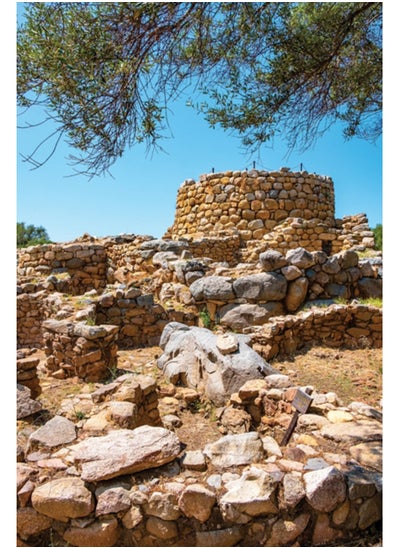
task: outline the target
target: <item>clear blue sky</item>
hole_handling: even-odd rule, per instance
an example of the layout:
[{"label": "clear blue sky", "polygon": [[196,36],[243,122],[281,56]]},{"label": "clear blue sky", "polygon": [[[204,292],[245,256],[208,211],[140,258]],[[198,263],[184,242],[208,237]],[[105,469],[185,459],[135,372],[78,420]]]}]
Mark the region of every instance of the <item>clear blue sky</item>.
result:
[{"label": "clear blue sky", "polygon": [[331,177],[335,186],[336,218],[366,212],[371,228],[382,222],[382,141],[373,144],[357,139],[344,142],[340,127],[335,127],[311,149],[302,154],[293,153],[288,157],[285,143],[276,139],[272,148],[264,147],[258,157],[245,155],[238,139],[219,129],[210,129],[202,117],[186,106],[184,97],[181,103],[171,104],[170,125],[173,136],[160,143],[166,151],[147,156],[144,145],[128,151],[111,169],[112,175],[89,180],[83,176],[66,177],[73,172],[65,157],[72,152],[64,143],[45,165],[35,170],[21,159],[20,153],[27,155],[50,130],[41,128],[17,130],[17,221],[44,227],[53,241],[62,242],[73,240],[86,232],[99,237],[124,233],[147,234],[160,238],[174,221],[176,195],[180,185],[187,177],[197,180],[200,175],[211,171],[240,170],[252,167],[254,160],[258,169],[275,170],[284,165],[298,171],[301,162],[306,170]]}]

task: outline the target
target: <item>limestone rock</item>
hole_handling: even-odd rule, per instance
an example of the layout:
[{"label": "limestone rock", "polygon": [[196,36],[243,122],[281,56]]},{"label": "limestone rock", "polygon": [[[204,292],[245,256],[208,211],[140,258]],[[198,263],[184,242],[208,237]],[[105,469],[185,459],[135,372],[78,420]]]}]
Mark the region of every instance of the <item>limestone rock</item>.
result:
[{"label": "limestone rock", "polygon": [[287,507],[292,508],[296,506],[306,495],[305,488],[300,473],[290,472],[285,474],[283,481],[283,501]]},{"label": "limestone rock", "polygon": [[69,443],[76,439],[76,431],[74,423],[62,416],[55,416],[47,422],[47,423],[30,435],[30,445],[41,445],[50,448]]},{"label": "limestone rock", "polygon": [[187,451],[184,456],[182,462],[182,467],[191,470],[195,470],[204,471],[207,467],[205,457],[202,451],[198,450],[193,451]]},{"label": "limestone rock", "polygon": [[219,504],[224,518],[239,523],[247,523],[253,517],[265,514],[274,514],[278,513],[276,502],[274,498],[274,494],[276,486],[268,473],[261,469],[253,466],[249,469],[244,471],[241,477],[237,480],[232,481],[226,484],[227,491],[221,498]]},{"label": "limestone rock", "polygon": [[309,515],[304,513],[291,520],[287,520],[281,519],[273,524],[271,534],[265,546],[273,547],[286,545],[290,545],[304,531],[308,524],[310,517]]},{"label": "limestone rock", "polygon": [[31,390],[27,387],[17,383],[17,420],[19,420],[29,416],[41,410],[42,406],[40,402],[31,398]]},{"label": "limestone rock", "polygon": [[361,421],[359,422],[328,424],[322,427],[321,431],[321,435],[329,439],[340,442],[357,442],[378,441],[382,439],[382,426],[375,421]]},{"label": "limestone rock", "polygon": [[213,507],[216,502],[216,498],[213,492],[209,490],[200,484],[191,484],[182,493],[179,498],[179,507],[185,516],[190,518],[192,517],[203,523],[209,519]]},{"label": "limestone rock", "polygon": [[344,502],[346,495],[346,484],[343,474],[333,466],[329,466],[315,471],[307,472],[303,476],[305,484],[306,494],[306,498],[312,507],[321,512],[329,512],[335,509],[338,504]]},{"label": "limestone rock", "polygon": [[257,325],[263,325],[271,317],[283,314],[283,304],[277,301],[272,301],[264,304],[253,304],[249,303],[239,304],[229,304],[222,307],[219,312],[221,325],[224,325],[237,332],[241,332],[247,327]]},{"label": "limestone rock", "polygon": [[237,351],[239,346],[235,336],[232,334],[227,333],[223,334],[217,336],[216,346],[220,352],[224,355],[233,353]]},{"label": "limestone rock", "polygon": [[179,518],[181,514],[176,496],[172,493],[164,493],[156,491],[151,494],[151,495],[147,503],[143,504],[144,513],[149,516],[154,516],[167,521],[173,521]]},{"label": "limestone rock", "polygon": [[99,481],[137,472],[143,470],[160,466],[174,460],[179,454],[181,449],[179,440],[173,432],[160,427],[153,427],[145,425],[132,430],[115,430],[104,436],[86,439],[71,448],[71,453],[76,465],[81,468],[81,477],[86,481]]},{"label": "limestone rock", "polygon": [[263,458],[263,446],[261,440],[256,432],[247,432],[249,433],[225,435],[215,442],[206,445],[203,450],[204,454],[210,459],[215,467],[220,468],[228,468],[234,466],[244,465],[259,461]]},{"label": "limestone rock", "polygon": [[302,305],[306,298],[309,283],[307,277],[299,277],[288,284],[288,289],[285,301],[286,307],[289,312],[295,312]]},{"label": "limestone rock", "polygon": [[32,495],[32,507],[40,513],[57,520],[65,522],[70,518],[76,518],[89,515],[94,508],[94,503],[92,494],[85,486],[83,481],[78,478],[62,478],[47,482],[36,487]]},{"label": "limestone rock", "polygon": [[248,379],[261,378],[275,372],[269,364],[247,344],[249,337],[242,335],[236,335],[238,349],[235,353],[225,355],[221,354],[217,347],[217,336],[207,329],[196,327],[191,327],[175,322],[171,322],[165,327],[160,340],[160,345],[164,352],[158,360],[158,366],[171,383],[175,384],[179,382],[204,394],[217,405],[224,405],[229,396],[237,391]]},{"label": "limestone rock", "polygon": [[111,487],[107,489],[101,489],[101,492],[96,491],[97,500],[96,509],[96,516],[105,515],[115,513],[130,509],[131,503],[128,491],[122,487]]},{"label": "limestone rock", "polygon": [[114,546],[118,539],[119,530],[118,525],[118,520],[114,517],[108,517],[85,526],[75,526],[67,529],[64,534],[64,540],[68,542],[70,545],[78,547],[89,546],[103,547],[110,546]]},{"label": "limestone rock", "polygon": [[50,528],[52,524],[52,521],[49,517],[37,512],[34,508],[30,507],[23,508],[19,508],[17,511],[17,532],[19,536],[23,539],[28,539],[31,535],[36,535]]},{"label": "limestone rock", "polygon": [[383,463],[382,442],[369,442],[353,445],[350,449],[350,453],[353,458],[363,466],[369,467],[381,472],[383,467]]},{"label": "limestone rock", "polygon": [[252,420],[250,415],[243,409],[234,408],[229,406],[225,410],[222,415],[220,420],[222,425],[229,434],[237,434],[242,433],[249,432],[251,425]]},{"label": "limestone rock", "polygon": [[160,539],[164,540],[168,540],[176,537],[178,533],[178,529],[176,523],[173,521],[166,521],[152,515],[146,522],[146,528],[149,533],[154,536]]}]

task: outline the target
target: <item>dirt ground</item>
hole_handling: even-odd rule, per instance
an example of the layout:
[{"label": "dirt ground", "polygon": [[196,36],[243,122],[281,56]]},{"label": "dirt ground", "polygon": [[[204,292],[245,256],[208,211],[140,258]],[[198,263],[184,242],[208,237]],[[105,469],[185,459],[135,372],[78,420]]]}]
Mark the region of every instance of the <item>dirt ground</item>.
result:
[{"label": "dirt ground", "polygon": [[[382,349],[369,349],[341,350],[318,346],[298,353],[289,359],[272,361],[271,365],[280,372],[290,376],[294,384],[302,386],[311,385],[320,393],[335,392],[344,406],[353,401],[363,402],[381,410],[383,384],[382,379]],[[201,405],[196,410],[188,408],[181,413],[182,425],[179,429],[180,440],[191,450],[217,439],[221,435],[213,416],[213,411],[208,405]],[[166,387],[168,383],[157,366],[157,359],[163,352],[158,346],[148,348],[118,351],[118,370],[110,373],[110,380],[116,375],[130,371],[151,376],[156,379],[160,388]],[[91,391],[91,387],[78,378],[59,380],[40,374],[42,393],[39,398],[47,415],[56,414],[60,403],[66,396],[86,390]]]}]

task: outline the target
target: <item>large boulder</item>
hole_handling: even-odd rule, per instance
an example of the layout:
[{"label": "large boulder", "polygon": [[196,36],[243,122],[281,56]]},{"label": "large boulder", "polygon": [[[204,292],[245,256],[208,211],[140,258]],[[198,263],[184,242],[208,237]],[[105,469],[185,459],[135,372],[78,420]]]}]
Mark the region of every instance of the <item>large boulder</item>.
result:
[{"label": "large boulder", "polygon": [[267,362],[248,345],[249,338],[244,335],[235,335],[238,345],[238,351],[224,355],[218,348],[218,337],[208,329],[197,327],[190,327],[177,322],[171,322],[165,327],[160,340],[160,347],[164,350],[163,354],[158,360],[158,366],[172,383],[181,383],[203,393],[216,404],[223,405],[232,393],[236,392],[248,380],[267,376],[276,372]]},{"label": "large boulder", "polygon": [[250,302],[259,302],[278,301],[283,299],[286,296],[287,282],[283,275],[275,273],[264,273],[252,274],[238,278],[233,283],[233,289],[237,299],[244,299]]},{"label": "large boulder", "polygon": [[280,315],[284,313],[284,308],[281,302],[276,301],[272,301],[261,305],[248,303],[240,304],[228,304],[221,308],[219,313],[221,325],[224,325],[237,332],[241,332],[247,327],[257,325],[262,325],[267,322],[270,317]]},{"label": "large boulder", "polygon": [[228,301],[234,298],[234,294],[231,279],[223,276],[207,276],[194,281],[190,286],[190,292],[196,301]]},{"label": "large boulder", "polygon": [[89,438],[70,448],[75,464],[81,471],[81,478],[85,481],[94,482],[109,479],[123,475],[130,474],[164,465],[172,461],[179,455],[181,448],[178,437],[172,432],[164,428],[144,425],[133,430],[123,429],[113,431],[104,436]]}]

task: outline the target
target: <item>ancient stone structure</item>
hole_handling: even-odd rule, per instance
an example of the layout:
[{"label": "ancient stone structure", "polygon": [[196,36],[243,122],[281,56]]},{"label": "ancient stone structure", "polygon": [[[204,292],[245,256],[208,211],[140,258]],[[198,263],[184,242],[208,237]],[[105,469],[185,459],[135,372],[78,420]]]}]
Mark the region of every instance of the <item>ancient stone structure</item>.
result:
[{"label": "ancient stone structure", "polygon": [[[231,171],[201,175],[199,181],[187,180],[179,187],[174,223],[165,234],[165,238],[187,238],[192,241],[191,249],[197,257],[196,249],[200,246],[199,242],[216,236],[234,239],[229,247],[233,248],[237,245],[236,253],[241,247],[244,258],[255,246],[258,253],[269,248],[285,251],[299,246],[311,250],[323,250],[329,253],[356,246],[373,247],[373,235],[369,228],[366,215],[351,216],[337,221],[334,216],[334,187],[331,178],[305,172],[292,172],[284,167],[279,171],[271,172],[254,170],[250,171]],[[207,255],[214,258],[213,245],[210,243]]]},{"label": "ancient stone structure", "polygon": [[[222,390],[217,408],[205,392],[203,383],[215,373],[217,355],[226,360],[239,354],[240,340],[245,339],[260,361],[290,355],[306,345],[319,344],[334,347],[382,347],[382,309],[359,302],[362,297],[382,297],[382,257],[362,258],[359,253],[373,247],[373,236],[364,213],[335,220],[333,183],[330,178],[283,168],[275,172],[257,171],[214,173],[183,183],[178,192],[175,222],[162,239],[127,234],[98,240],[88,235],[69,243],[41,245],[18,250],[17,323],[17,419],[26,421],[41,411],[39,374],[55,377],[60,384],[71,376],[88,382],[80,393],[69,394],[60,404],[57,414],[36,430],[35,417],[18,437],[17,514],[17,545],[128,546],[246,546],[323,545],[352,541],[380,530],[382,515],[382,414],[359,401],[344,407],[335,393],[318,393],[311,386],[312,407],[300,419],[289,445],[282,447],[279,439],[293,417],[295,394],[305,387],[293,386],[286,375],[268,374],[254,357],[248,358],[256,372],[239,380],[229,378],[235,367],[225,367],[229,389]],[[199,382],[190,384],[186,371],[178,362],[179,349],[171,348],[156,363],[170,367],[169,383],[161,384],[136,370],[119,374],[118,350],[162,345],[162,333],[172,322],[215,329],[218,334],[214,346],[204,343],[203,356],[196,345],[185,342],[185,365],[190,362]],[[212,413],[220,438],[191,450],[179,442],[180,414],[198,411]],[[34,355],[44,349],[44,361]],[[348,304],[332,304],[335,299]]]}]

